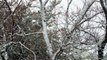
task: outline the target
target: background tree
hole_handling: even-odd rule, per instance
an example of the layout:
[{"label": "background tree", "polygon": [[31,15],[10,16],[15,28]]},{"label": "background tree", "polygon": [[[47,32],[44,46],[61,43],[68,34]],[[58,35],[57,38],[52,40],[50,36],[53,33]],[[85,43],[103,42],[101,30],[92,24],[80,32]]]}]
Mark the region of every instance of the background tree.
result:
[{"label": "background tree", "polygon": [[[89,59],[96,60],[100,60],[106,57],[106,52],[104,48],[105,47],[106,49],[106,42],[104,42],[104,46],[102,41],[107,41],[103,39],[105,39],[106,35],[105,36],[106,25],[104,17],[105,17],[103,13],[105,13],[104,10],[105,9],[101,9],[102,5],[99,5],[103,3],[105,4],[105,2],[94,0],[78,0],[79,4],[81,4],[81,7],[76,1],[75,3],[76,0],[31,0],[27,1],[21,0],[9,0],[11,1],[5,0],[1,0],[0,3],[0,47],[0,57],[1,60],[5,59],[14,60],[15,60],[16,57],[19,60],[64,60],[84,60],[86,59],[91,60]],[[102,48],[100,50],[100,47],[104,47]],[[30,53],[25,53],[28,52]],[[98,55],[97,53],[98,51]],[[104,55],[103,53],[104,51]]]}]

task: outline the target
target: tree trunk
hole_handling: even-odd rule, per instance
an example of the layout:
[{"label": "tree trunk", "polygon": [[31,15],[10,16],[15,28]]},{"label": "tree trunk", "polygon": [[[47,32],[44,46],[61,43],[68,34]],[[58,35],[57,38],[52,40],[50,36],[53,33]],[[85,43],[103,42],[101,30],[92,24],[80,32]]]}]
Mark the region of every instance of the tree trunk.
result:
[{"label": "tree trunk", "polygon": [[47,48],[48,53],[50,57],[50,59],[52,59],[53,53],[52,45],[51,44],[48,37],[47,27],[45,14],[45,10],[43,9],[45,9],[44,2],[43,4],[42,0],[40,0],[41,10],[41,15],[42,21],[43,31],[43,35]]},{"label": "tree trunk", "polygon": [[105,39],[100,43],[102,44],[98,46],[98,60],[102,60],[103,58],[103,53],[104,55],[103,51],[107,42],[107,37],[106,39],[107,33],[107,11],[106,0],[104,1],[105,0],[100,0],[100,3],[105,15],[106,24],[105,35]]}]

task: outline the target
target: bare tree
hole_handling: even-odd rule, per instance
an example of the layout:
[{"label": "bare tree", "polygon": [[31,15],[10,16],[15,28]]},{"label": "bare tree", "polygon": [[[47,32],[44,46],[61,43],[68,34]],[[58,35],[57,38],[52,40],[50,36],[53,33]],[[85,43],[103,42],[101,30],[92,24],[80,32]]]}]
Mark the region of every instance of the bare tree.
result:
[{"label": "bare tree", "polygon": [[[4,0],[0,0],[0,48],[0,56],[1,60],[5,59],[15,60],[17,57],[17,60],[24,60],[28,59],[35,60],[86,60],[84,59],[102,60],[103,58],[104,50],[106,43],[106,36],[107,34],[103,31],[105,31],[105,25],[106,25],[105,21],[103,17],[107,18],[106,17],[106,0],[100,0],[100,4],[98,0],[77,0],[81,2],[81,6],[80,8],[79,4],[74,4],[77,3],[76,0],[28,0],[30,1],[26,0],[10,0],[12,1]],[[64,6],[63,5],[64,3],[68,3]],[[101,7],[100,5],[101,3]],[[102,6],[102,10],[101,8]],[[104,15],[105,13],[105,17]],[[105,38],[104,36],[105,34]],[[97,53],[98,51],[98,55]]]}]

